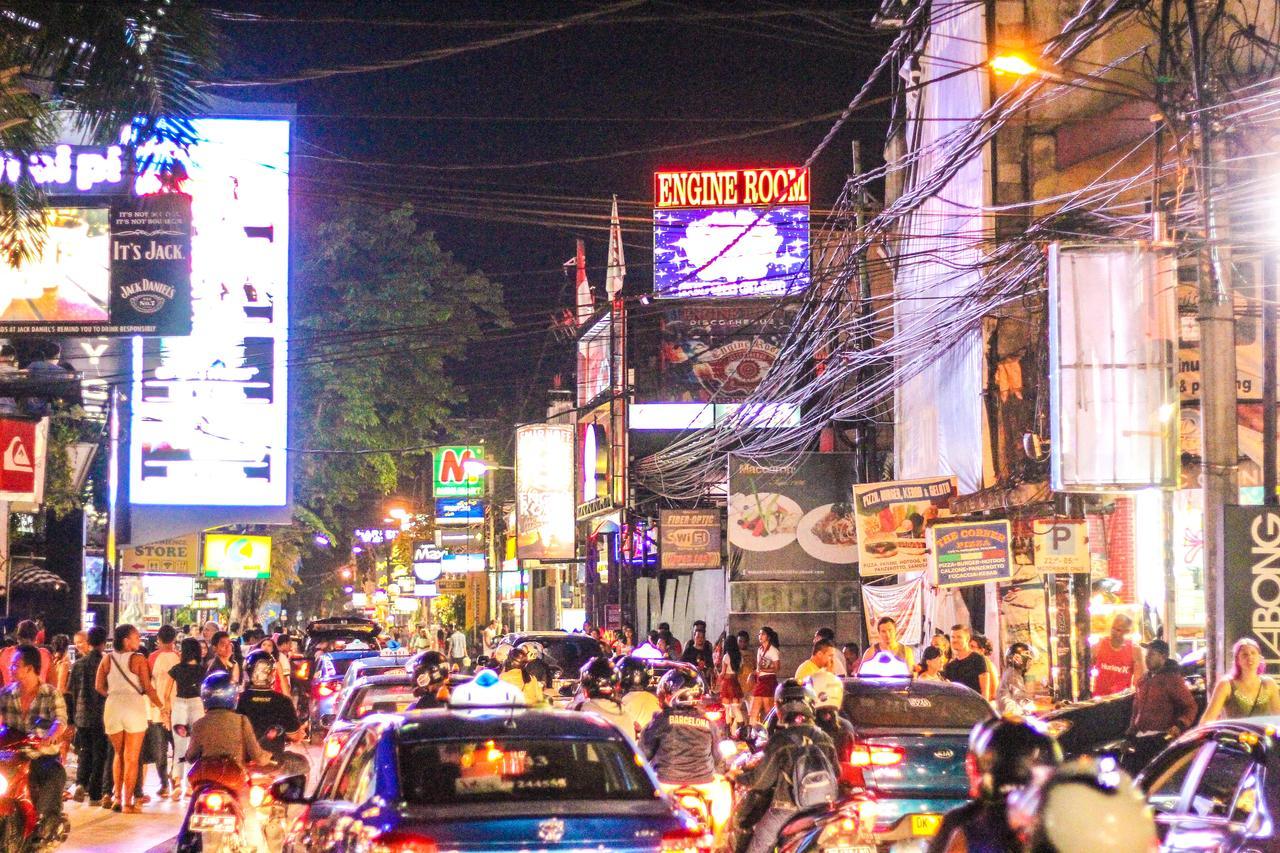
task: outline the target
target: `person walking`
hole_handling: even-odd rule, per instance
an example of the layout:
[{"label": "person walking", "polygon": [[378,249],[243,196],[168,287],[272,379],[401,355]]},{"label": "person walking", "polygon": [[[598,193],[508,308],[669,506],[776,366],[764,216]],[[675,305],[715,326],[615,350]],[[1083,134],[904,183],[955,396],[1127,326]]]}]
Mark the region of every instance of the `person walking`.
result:
[{"label": "person walking", "polygon": [[171,791],[170,780],[169,751],[172,744],[171,725],[172,708],[167,701],[171,686],[170,670],[181,661],[175,646],[177,635],[175,627],[165,624],[157,631],[157,648],[149,657],[148,664],[155,692],[162,700],[159,704],[150,706],[147,736],[147,751],[154,760],[159,780],[158,797],[162,799],[169,798]]},{"label": "person walking", "polygon": [[451,668],[455,671],[462,672],[468,663],[468,644],[466,635],[463,630],[461,625],[455,625],[452,632],[447,638],[448,655]]},{"label": "person walking", "polygon": [[1235,643],[1232,650],[1233,666],[1232,671],[1220,679],[1215,688],[1200,723],[1223,719],[1233,719],[1280,714],[1280,690],[1273,679],[1263,674],[1261,649],[1253,638],[1242,638]]},{"label": "person walking", "polygon": [[1114,694],[1135,686],[1145,672],[1144,655],[1130,637],[1133,629],[1133,621],[1126,614],[1116,614],[1112,621],[1108,637],[1101,640],[1091,650],[1093,665],[1093,677],[1092,694],[1096,698]]},{"label": "person walking", "polygon": [[1138,682],[1133,702],[1131,721],[1125,733],[1128,744],[1123,761],[1124,769],[1135,776],[1170,740],[1179,736],[1194,724],[1197,706],[1184,678],[1178,662],[1170,659],[1168,644],[1163,640],[1157,639],[1144,644],[1146,673]]},{"label": "person walking", "polygon": [[779,637],[776,631],[768,626],[764,626],[759,630],[755,670],[752,675],[753,684],[751,705],[749,711],[749,724],[754,726],[760,723],[775,704],[774,695],[778,685],[778,675],[781,659],[779,648]]},{"label": "person walking", "polygon": [[950,639],[953,656],[943,669],[943,675],[949,681],[966,685],[985,698],[991,690],[989,673],[986,660],[983,656],[973,651],[970,643],[971,633],[967,626],[959,624],[952,626]]},{"label": "person walking", "polygon": [[104,729],[114,751],[112,768],[114,792],[113,810],[126,813],[140,813],[134,790],[138,777],[140,756],[148,725],[148,699],[156,706],[162,705],[151,684],[150,672],[146,659],[139,652],[142,637],[132,624],[121,624],[115,629],[112,651],[105,656],[97,671],[95,688],[106,698],[104,705]]},{"label": "person walking", "polygon": [[738,645],[736,636],[731,634],[726,636],[721,649],[717,667],[718,677],[718,690],[721,703],[725,711],[725,722],[731,734],[735,734],[745,722],[746,718],[744,703],[744,695],[740,678],[742,667],[742,652]]},{"label": "person walking", "polygon": [[103,650],[107,637],[106,628],[96,625],[85,634],[86,651],[71,668],[69,684],[74,706],[75,743],[77,755],[76,787],[72,798],[81,803],[87,798],[90,803],[110,807],[110,795],[104,795],[104,782],[109,744],[104,729],[104,698],[95,688],[96,673],[103,660]]},{"label": "person walking", "polygon": [[185,783],[187,767],[185,756],[189,747],[191,728],[205,713],[200,695],[201,684],[205,676],[205,667],[202,661],[200,640],[190,636],[182,641],[179,654],[179,663],[169,669],[168,693],[165,699],[168,708],[174,736],[176,773],[173,793],[175,800],[179,795],[179,789],[185,787],[188,797],[191,789]]},{"label": "person walking", "polygon": [[74,706],[69,691],[69,681],[71,665],[69,650],[71,646],[71,639],[65,634],[53,635],[50,645],[51,656],[50,683],[58,694],[62,696],[68,710],[68,734],[62,741],[59,757],[64,766],[74,735],[74,724],[71,712]]}]

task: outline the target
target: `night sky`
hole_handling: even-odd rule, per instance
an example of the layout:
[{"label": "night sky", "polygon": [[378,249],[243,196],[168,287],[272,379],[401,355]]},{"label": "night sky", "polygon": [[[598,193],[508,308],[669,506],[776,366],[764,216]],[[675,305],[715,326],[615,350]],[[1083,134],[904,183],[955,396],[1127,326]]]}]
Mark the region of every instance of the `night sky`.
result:
[{"label": "night sky", "polygon": [[[384,206],[411,200],[446,250],[501,282],[518,334],[474,347],[463,375],[479,413],[492,410],[491,401],[528,388],[564,365],[568,347],[551,345],[535,331],[548,325],[552,310],[573,298],[561,266],[573,253],[574,237],[585,237],[592,284],[602,285],[610,194],[621,200],[630,293],[652,286],[651,173],[659,168],[801,164],[832,124],[828,117],[758,137],[693,146],[690,142],[753,131],[838,110],[848,102],[887,45],[887,35],[871,31],[866,3],[686,3],[644,2],[585,24],[406,68],[279,86],[215,90],[220,96],[296,103],[295,187],[302,197],[300,226],[331,200],[354,194]],[[307,22],[223,22],[227,76],[279,76],[306,69],[387,61],[427,49],[461,45],[513,32],[521,27],[477,25],[483,21],[542,23],[599,8],[595,3],[499,3],[309,2],[219,2],[216,8]],[[850,170],[850,141],[862,138],[868,158],[879,158],[887,111],[882,107],[857,114],[815,165],[812,182],[815,231]],[[475,166],[584,157],[639,150],[623,157],[504,170],[470,168],[442,171],[418,166]],[[377,26],[377,18],[421,23],[427,26]],[[524,416],[534,416],[542,398],[532,394]],[[328,15],[360,21],[317,22]],[[353,165],[343,160],[375,161],[381,165]]]}]

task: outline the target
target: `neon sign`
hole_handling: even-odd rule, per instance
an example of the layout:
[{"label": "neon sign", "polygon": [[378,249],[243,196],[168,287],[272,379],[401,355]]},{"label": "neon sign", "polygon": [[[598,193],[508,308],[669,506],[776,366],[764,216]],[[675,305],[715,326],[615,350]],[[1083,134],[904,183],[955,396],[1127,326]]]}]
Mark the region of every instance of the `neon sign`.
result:
[{"label": "neon sign", "polygon": [[807,167],[790,167],[697,171],[656,172],[654,176],[654,206],[659,209],[791,205],[807,205],[810,201],[810,175]]}]

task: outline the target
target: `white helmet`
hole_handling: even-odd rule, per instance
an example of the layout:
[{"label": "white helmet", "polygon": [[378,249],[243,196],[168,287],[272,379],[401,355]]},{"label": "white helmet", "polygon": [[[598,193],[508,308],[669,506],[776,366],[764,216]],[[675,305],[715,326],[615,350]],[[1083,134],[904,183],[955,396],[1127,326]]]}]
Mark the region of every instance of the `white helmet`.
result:
[{"label": "white helmet", "polygon": [[1155,851],[1159,844],[1153,813],[1131,778],[1118,767],[1114,759],[1083,758],[1061,766],[1038,790],[1028,789],[1023,794],[1038,799],[1034,848],[1062,853],[1128,853],[1132,851]]},{"label": "white helmet", "polygon": [[844,692],[843,684],[840,678],[827,670],[819,670],[806,679],[806,683],[813,691],[816,696],[815,703],[815,710],[826,708],[835,708],[839,709],[842,705]]},{"label": "white helmet", "polygon": [[484,669],[471,680],[459,686],[450,693],[449,704],[453,708],[464,707],[489,707],[526,706],[527,702],[522,691],[510,683],[502,680],[492,670]]}]

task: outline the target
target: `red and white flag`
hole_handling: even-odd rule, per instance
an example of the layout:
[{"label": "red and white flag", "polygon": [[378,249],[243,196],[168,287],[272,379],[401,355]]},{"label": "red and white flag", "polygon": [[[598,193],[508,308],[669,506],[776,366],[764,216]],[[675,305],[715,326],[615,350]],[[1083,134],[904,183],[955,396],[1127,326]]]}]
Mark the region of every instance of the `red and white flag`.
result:
[{"label": "red and white flag", "polygon": [[610,300],[615,299],[623,287],[626,270],[617,198],[614,194],[612,205],[605,284],[605,291]]},{"label": "red and white flag", "polygon": [[580,326],[592,317],[595,311],[594,296],[587,279],[585,255],[585,245],[583,239],[577,239],[576,244],[576,255],[573,262],[576,268],[575,288],[576,296],[577,321]]}]

